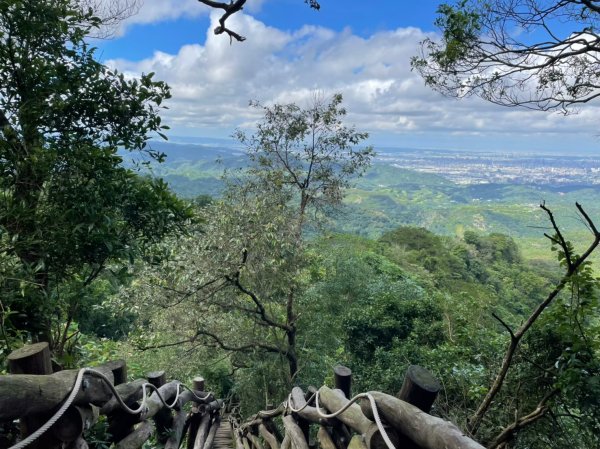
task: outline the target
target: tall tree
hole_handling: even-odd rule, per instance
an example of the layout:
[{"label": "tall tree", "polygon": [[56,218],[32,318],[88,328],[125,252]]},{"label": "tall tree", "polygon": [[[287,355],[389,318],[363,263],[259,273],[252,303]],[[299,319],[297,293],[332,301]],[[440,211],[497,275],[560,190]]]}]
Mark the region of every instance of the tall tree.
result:
[{"label": "tall tree", "polygon": [[97,277],[111,261],[133,258],[147,244],[159,238],[187,214],[185,207],[172,196],[163,182],[140,177],[123,166],[121,151],[138,151],[157,159],[163,157],[147,145],[150,133],[164,131],[159,115],[161,101],[169,96],[168,85],[152,80],[152,74],[144,75],[138,80],[129,80],[94,60],[94,51],[85,40],[90,31],[101,25],[101,21],[89,10],[85,12],[71,0],[0,0],[0,225],[3,277],[1,281],[3,310],[11,310],[11,324],[17,329],[50,338],[50,317],[62,309],[59,285],[73,279],[86,286]]},{"label": "tall tree", "polygon": [[460,0],[453,4],[442,4],[438,9],[439,16],[436,22],[442,33],[441,39],[429,38],[423,42],[421,55],[413,59],[412,65],[423,77],[427,85],[447,96],[460,97],[476,95],[496,104],[543,110],[559,110],[565,113],[572,112],[575,106],[592,101],[600,95],[600,36],[598,29],[600,18],[600,2],[596,0],[534,0],[523,2],[500,0],[487,1],[473,0]]},{"label": "tall tree", "polygon": [[[299,369],[297,346],[298,296],[303,287],[302,272],[304,265],[303,230],[311,211],[318,213],[326,207],[340,204],[344,191],[353,177],[361,174],[369,164],[374,150],[357,146],[369,136],[343,124],[346,111],[341,107],[342,95],[334,95],[330,102],[317,101],[306,110],[294,104],[263,106],[264,117],[251,137],[240,131],[236,135],[246,149],[252,165],[237,179],[232,179],[230,187],[224,198],[204,210],[206,223],[203,233],[187,241],[186,249],[175,258],[154,270],[154,288],[145,296],[163,298],[165,305],[197,303],[196,323],[189,323],[196,329],[180,341],[194,344],[211,345],[236,354],[275,354],[286,360],[290,382],[297,376]],[[170,341],[148,345],[155,346],[174,344]]]}]

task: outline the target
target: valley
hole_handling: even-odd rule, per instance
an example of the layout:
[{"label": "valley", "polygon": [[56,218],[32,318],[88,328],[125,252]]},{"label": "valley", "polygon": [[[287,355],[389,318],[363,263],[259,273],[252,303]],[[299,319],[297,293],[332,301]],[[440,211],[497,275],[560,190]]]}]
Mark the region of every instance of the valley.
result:
[{"label": "valley", "polygon": [[[399,149],[382,148],[369,169],[347,193],[343,206],[334,214],[327,224],[329,231],[355,234],[372,238],[403,225],[424,227],[438,234],[462,236],[465,231],[471,230],[483,233],[504,233],[517,240],[525,257],[546,260],[553,257],[547,239],[542,235],[550,228],[539,206],[544,201],[555,213],[561,227],[576,245],[584,245],[591,236],[576,213],[575,202],[580,202],[593,217],[600,217],[600,204],[597,200],[600,193],[600,158],[592,155],[488,153],[468,151]],[[153,143],[154,148],[167,154],[166,163],[152,167],[153,173],[164,178],[178,195],[191,198],[201,195],[218,196],[223,186],[221,175],[224,170],[234,170],[245,166],[245,155],[233,142],[200,142],[196,144]]]}]

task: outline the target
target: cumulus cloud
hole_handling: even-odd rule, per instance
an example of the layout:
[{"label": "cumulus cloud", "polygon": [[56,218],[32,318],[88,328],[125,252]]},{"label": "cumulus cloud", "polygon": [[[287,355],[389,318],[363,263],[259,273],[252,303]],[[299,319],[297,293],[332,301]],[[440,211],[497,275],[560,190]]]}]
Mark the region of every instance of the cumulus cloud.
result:
[{"label": "cumulus cloud", "polygon": [[[85,7],[91,7],[99,17],[105,20],[104,27],[96,34],[100,37],[113,36],[122,37],[130,26],[138,24],[147,24],[178,19],[182,17],[193,18],[209,14],[210,8],[200,3],[196,0],[77,0]],[[258,4],[263,3],[259,0]]]},{"label": "cumulus cloud", "polygon": [[307,26],[292,32],[286,32],[270,27],[246,14],[236,14],[229,19],[229,26],[248,38],[245,42],[231,45],[227,37],[213,35],[212,31],[220,15],[213,11],[205,45],[184,45],[177,54],[155,53],[151,58],[139,61],[111,60],[108,64],[133,76],[143,72],[156,72],[156,78],[165,80],[171,85],[173,96],[164,119],[176,129],[197,130],[198,135],[208,134],[210,129],[232,130],[237,126],[251,126],[258,118],[258,112],[247,106],[250,99],[265,102],[295,102],[308,105],[316,90],[327,96],[338,91],[344,95],[350,121],[374,134],[385,133],[397,135],[443,133],[450,135],[520,134],[529,135],[556,133],[595,133],[599,108],[588,107],[579,115],[571,117],[498,107],[475,98],[461,100],[447,99],[425,87],[419,76],[410,70],[410,59],[416,52],[418,43],[428,36],[416,27],[378,32],[366,38],[357,36],[349,30],[337,32],[324,28]]}]

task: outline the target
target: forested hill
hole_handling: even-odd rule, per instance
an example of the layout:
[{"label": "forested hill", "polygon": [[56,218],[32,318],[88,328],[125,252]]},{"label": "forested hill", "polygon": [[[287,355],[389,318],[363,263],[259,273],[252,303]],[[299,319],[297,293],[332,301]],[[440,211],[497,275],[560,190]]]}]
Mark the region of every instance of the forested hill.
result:
[{"label": "forested hill", "polygon": [[[579,201],[594,215],[600,213],[600,204],[597,200],[600,185],[582,181],[557,184],[499,182],[459,184],[439,174],[420,172],[397,167],[389,162],[389,148],[385,157],[376,157],[364,176],[354,182],[354,187],[348,190],[343,206],[330,220],[329,229],[372,237],[377,237],[400,226],[413,226],[424,227],[438,234],[462,236],[468,230],[484,233],[504,233],[518,240],[526,257],[547,259],[549,255],[547,243],[542,234],[547,227],[546,217],[539,207],[541,201],[547,201],[556,212],[562,226],[576,243],[586,244],[590,235],[573,211],[574,202]],[[231,141],[224,140],[205,144],[152,142],[153,148],[166,154],[165,164],[153,165],[153,173],[164,178],[178,195],[189,198],[201,195],[219,196],[223,186],[222,175],[225,170],[231,171],[246,166],[248,162],[240,146]],[[453,152],[441,152],[448,158],[453,157]],[[394,153],[396,158],[402,158],[403,151]]]},{"label": "forested hill", "polygon": [[[236,448],[261,449],[260,433],[271,449],[316,448],[303,419],[320,424],[321,449],[441,448],[514,449],[596,449],[600,447],[600,281],[594,259],[600,247],[600,158],[383,148],[378,156],[369,142],[369,128],[412,137],[488,129],[492,137],[516,124],[514,139],[537,132],[570,130],[551,121],[536,129],[527,118],[499,128],[469,111],[466,128],[446,119],[468,109],[433,105],[406,71],[409,46],[393,44],[403,28],[388,29],[381,38],[353,38],[339,46],[352,32],[331,33],[310,25],[290,34],[260,24],[247,0],[186,2],[218,9],[203,45],[184,45],[176,56],[168,50],[101,61],[103,51],[93,48],[107,27],[125,36],[138,5],[171,19],[170,12],[139,1],[37,0],[0,0],[0,379],[0,449],[212,447],[223,398],[231,413],[250,419],[235,431]],[[461,94],[469,85],[436,73],[448,69],[462,77],[461,60],[489,50],[489,36],[515,41],[504,34],[506,24],[525,11],[528,30],[541,2],[459,1],[453,6],[440,3],[435,25],[445,30],[431,61],[413,57],[413,67],[430,86]],[[302,418],[290,390],[331,385],[332,366],[351,368],[354,393],[375,390],[397,395],[404,375],[418,365],[439,393],[432,409],[402,395],[414,421],[406,421],[406,413],[390,413],[368,393],[371,409],[356,405],[344,410],[344,398],[322,387],[311,398],[297,391],[312,417]],[[526,105],[549,109],[576,105],[596,98],[598,71],[589,65],[598,49],[590,44],[562,64],[577,76],[561,78],[554,65],[557,49],[574,47],[572,38],[547,50],[548,65],[527,80],[540,82]],[[549,23],[567,17],[589,36],[600,17],[600,1],[569,1],[548,8]],[[221,140],[153,142],[169,133],[167,123],[216,136],[231,125],[237,143]],[[379,50],[358,66],[330,58],[341,52],[352,62],[367,42]],[[510,81],[499,91],[478,92],[487,100],[516,100],[509,90],[523,83]],[[468,77],[496,88],[504,75],[476,63],[490,79]],[[286,438],[262,418],[273,417],[271,404],[282,415]],[[345,69],[353,80],[380,72],[384,78],[363,78],[353,91],[338,74]],[[392,425],[408,446],[389,442],[382,418]],[[540,48],[524,45],[517,59],[536,62]],[[301,83],[292,64],[297,57],[312,74]],[[449,438],[441,438],[440,418],[455,422]],[[138,30],[132,34],[164,40],[158,28]],[[390,94],[422,99],[404,109]],[[435,33],[419,32],[427,49],[436,49]],[[116,360],[97,378],[87,367]],[[403,18],[410,2],[389,2]],[[246,109],[238,101],[254,93],[261,97]],[[298,37],[314,56],[295,51]],[[341,87],[358,111],[348,112]],[[318,0],[297,1],[313,9],[321,9]],[[389,14],[357,0],[369,12]],[[178,74],[174,84],[156,78]],[[545,94],[557,87],[554,105]],[[185,14],[203,21],[207,14]],[[322,72],[321,62],[336,70]],[[194,92],[208,95],[197,102]]]}]

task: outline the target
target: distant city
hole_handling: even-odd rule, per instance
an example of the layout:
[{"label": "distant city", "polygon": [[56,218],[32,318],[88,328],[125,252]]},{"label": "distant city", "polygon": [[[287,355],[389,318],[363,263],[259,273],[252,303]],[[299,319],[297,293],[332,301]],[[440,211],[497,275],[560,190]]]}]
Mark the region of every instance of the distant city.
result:
[{"label": "distant city", "polygon": [[545,155],[489,152],[478,153],[464,151],[389,149],[378,150],[378,160],[387,164],[406,169],[440,175],[458,184],[504,184],[595,185],[600,184],[600,157],[585,156]]}]

